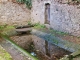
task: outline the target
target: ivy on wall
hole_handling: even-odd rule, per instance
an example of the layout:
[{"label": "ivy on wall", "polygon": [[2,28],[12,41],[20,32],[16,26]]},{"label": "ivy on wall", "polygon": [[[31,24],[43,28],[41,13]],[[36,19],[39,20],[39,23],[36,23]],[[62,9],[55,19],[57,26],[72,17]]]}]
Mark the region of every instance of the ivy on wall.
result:
[{"label": "ivy on wall", "polygon": [[26,5],[30,10],[32,6],[32,0],[17,0],[17,2],[26,4]]}]

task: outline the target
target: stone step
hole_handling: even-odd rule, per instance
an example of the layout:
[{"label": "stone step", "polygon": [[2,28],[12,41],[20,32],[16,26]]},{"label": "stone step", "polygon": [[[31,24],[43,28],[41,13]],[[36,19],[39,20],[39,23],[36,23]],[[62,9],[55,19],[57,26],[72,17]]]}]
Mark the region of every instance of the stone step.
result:
[{"label": "stone step", "polygon": [[24,32],[31,31],[33,29],[31,28],[22,28],[20,29],[16,29],[16,32]]},{"label": "stone step", "polygon": [[23,26],[20,26],[16,27],[16,29],[20,29],[27,28],[33,27],[33,25],[27,25]]},{"label": "stone step", "polygon": [[15,29],[18,35],[26,34],[30,34],[30,33],[32,29],[33,28],[23,28],[19,29]]}]

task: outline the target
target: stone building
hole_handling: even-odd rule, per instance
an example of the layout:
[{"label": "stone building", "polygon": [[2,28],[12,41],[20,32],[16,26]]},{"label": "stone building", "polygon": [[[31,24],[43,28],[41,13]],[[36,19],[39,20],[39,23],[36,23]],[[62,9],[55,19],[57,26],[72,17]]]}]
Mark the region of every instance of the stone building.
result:
[{"label": "stone building", "polygon": [[[76,36],[80,36],[80,5],[75,4],[73,3],[77,1],[73,0],[32,0],[32,9],[30,10],[27,9],[25,5],[22,4],[22,5],[15,3],[15,0],[0,0],[0,24],[6,23],[11,24],[16,24],[20,25],[18,24],[23,24],[23,25],[27,23],[27,21],[31,20],[33,23],[38,23],[38,22],[42,24],[46,24],[51,26],[50,27],[56,30],[57,30],[69,33]],[[14,2],[11,2],[12,1]],[[1,3],[2,2],[4,3]]]},{"label": "stone building", "polygon": [[75,4],[72,3],[77,1],[71,0],[33,0],[33,6],[31,14],[32,21],[36,23],[36,22],[40,22],[42,24],[49,24],[51,28],[55,29],[56,30],[66,32],[76,36],[80,36],[80,5],[78,4],[79,5]]}]

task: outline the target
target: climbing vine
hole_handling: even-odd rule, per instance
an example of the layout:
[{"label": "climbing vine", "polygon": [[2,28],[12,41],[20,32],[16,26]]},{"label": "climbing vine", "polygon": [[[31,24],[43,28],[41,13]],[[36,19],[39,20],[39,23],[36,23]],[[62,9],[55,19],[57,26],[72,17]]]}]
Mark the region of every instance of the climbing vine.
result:
[{"label": "climbing vine", "polygon": [[30,10],[32,6],[32,0],[17,0],[18,3],[22,3],[26,4],[26,5]]}]

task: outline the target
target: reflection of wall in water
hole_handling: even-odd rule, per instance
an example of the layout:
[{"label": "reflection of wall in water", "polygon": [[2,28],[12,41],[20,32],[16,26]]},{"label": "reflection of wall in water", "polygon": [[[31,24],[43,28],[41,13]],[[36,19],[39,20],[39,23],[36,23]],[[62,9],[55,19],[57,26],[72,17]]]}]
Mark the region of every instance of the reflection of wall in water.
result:
[{"label": "reflection of wall in water", "polygon": [[[61,57],[64,55],[69,54],[71,53],[67,51],[56,46],[48,42],[43,39],[36,36],[32,36],[32,39],[35,46],[35,49],[39,51],[43,54],[53,58],[54,55],[59,58]],[[47,50],[47,51],[46,52],[46,50]],[[62,55],[62,56],[61,56],[61,55]]]}]

